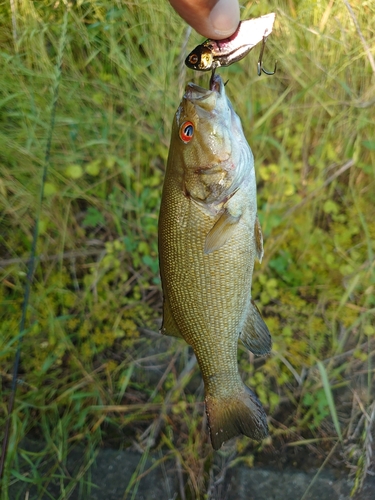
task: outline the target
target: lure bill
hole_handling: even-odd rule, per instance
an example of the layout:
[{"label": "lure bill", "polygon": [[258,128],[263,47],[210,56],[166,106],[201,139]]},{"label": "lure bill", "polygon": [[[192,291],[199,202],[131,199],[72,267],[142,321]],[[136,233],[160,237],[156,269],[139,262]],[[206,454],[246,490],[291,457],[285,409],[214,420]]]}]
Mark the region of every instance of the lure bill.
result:
[{"label": "lure bill", "polygon": [[242,59],[250,52],[252,48],[271,34],[275,18],[275,13],[271,13],[258,18],[241,21],[235,33],[229,38],[222,40],[217,40],[209,39],[196,47],[186,58],[185,63],[189,68],[199,71],[209,71],[224,66],[228,66]]}]

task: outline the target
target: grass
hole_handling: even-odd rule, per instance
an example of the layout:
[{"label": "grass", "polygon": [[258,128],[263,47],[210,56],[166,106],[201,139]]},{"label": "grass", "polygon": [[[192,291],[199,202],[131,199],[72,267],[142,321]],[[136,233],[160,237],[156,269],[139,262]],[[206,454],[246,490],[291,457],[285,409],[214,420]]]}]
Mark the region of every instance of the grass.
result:
[{"label": "grass", "polygon": [[[172,118],[180,99],[184,83],[193,80],[205,86],[209,77],[185,70],[180,53],[188,35],[186,27],[165,2],[152,6],[144,0],[107,2],[96,0],[77,2],[69,9],[66,39],[61,40],[65,2],[3,1],[0,10],[0,231],[0,358],[1,376],[0,429],[4,429],[30,248],[47,142],[59,44],[63,43],[62,70],[47,180],[39,224],[38,255],[21,355],[21,369],[1,499],[7,499],[10,484],[25,484],[19,498],[30,488],[34,498],[42,498],[51,482],[58,482],[61,499],[76,487],[87,493],[90,465],[99,446],[140,447],[147,453],[157,450],[180,467],[185,498],[203,497],[208,492],[215,460],[207,438],[200,374],[189,349],[181,341],[159,337],[156,324],[162,313],[157,255],[157,217]],[[368,468],[374,399],[375,209],[373,202],[375,175],[374,73],[368,48],[374,46],[373,4],[352,1],[353,15],[342,2],[313,3],[302,0],[277,9],[276,29],[267,44],[264,62],[266,69],[277,59],[280,65],[275,76],[258,78],[256,71],[257,54],[251,53],[244,61],[221,71],[233,104],[240,117],[256,159],[259,213],[265,238],[265,259],[255,270],[253,292],[274,337],[274,351],[267,359],[255,359],[240,350],[239,361],[244,380],[257,392],[270,417],[271,437],[259,446],[241,437],[222,452],[232,457],[230,462],[257,463],[264,454],[290,444],[319,456],[327,456],[342,432],[338,458],[356,474],[355,488],[359,488]],[[80,444],[85,454],[74,482],[64,470],[67,453]],[[274,11],[275,3],[265,1],[243,7],[242,19]],[[37,438],[42,445],[38,452],[28,450],[24,437]],[[187,41],[188,50],[202,39],[193,33]],[[138,475],[128,487],[127,498],[134,496]]]}]

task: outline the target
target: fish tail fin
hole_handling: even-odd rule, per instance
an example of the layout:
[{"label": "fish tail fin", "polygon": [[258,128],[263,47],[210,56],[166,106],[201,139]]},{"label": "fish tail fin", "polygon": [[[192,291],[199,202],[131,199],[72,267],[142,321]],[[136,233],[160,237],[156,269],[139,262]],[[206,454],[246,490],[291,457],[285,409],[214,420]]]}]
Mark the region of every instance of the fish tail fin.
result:
[{"label": "fish tail fin", "polygon": [[255,393],[243,384],[242,390],[238,391],[232,396],[221,398],[216,398],[207,394],[205,399],[208,422],[210,430],[211,442],[214,449],[218,450],[225,441],[240,434],[243,434],[255,440],[259,441],[267,437],[268,433],[267,417],[263,408]]}]

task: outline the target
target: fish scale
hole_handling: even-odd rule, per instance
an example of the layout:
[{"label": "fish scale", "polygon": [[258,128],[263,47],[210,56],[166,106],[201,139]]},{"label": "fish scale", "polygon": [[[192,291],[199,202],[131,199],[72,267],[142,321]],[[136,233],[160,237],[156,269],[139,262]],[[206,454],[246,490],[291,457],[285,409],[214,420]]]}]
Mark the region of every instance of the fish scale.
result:
[{"label": "fish scale", "polygon": [[[175,117],[159,217],[159,255],[164,301],[162,333],[183,338],[195,352],[205,385],[205,401],[213,448],[218,449],[224,441],[240,433],[259,440],[267,435],[267,425],[265,413],[254,393],[244,385],[238,372],[237,355],[239,337],[248,348],[260,340],[263,353],[268,352],[271,346],[269,332],[251,300],[251,286],[255,256],[261,257],[260,227],[255,231],[257,216],[255,175],[251,150],[243,136],[242,127],[226,96],[222,80],[216,75],[214,90],[207,90],[190,84]],[[193,192],[200,196],[203,191],[199,189],[200,178],[205,183],[207,199],[195,198]],[[194,137],[181,134],[181,126],[195,127]],[[215,172],[210,182],[209,171],[210,164]],[[191,171],[198,168],[200,175],[192,176]],[[217,169],[223,169],[223,176],[216,176]],[[215,182],[220,182],[220,190],[216,189]],[[205,165],[204,174],[199,165]]]},{"label": "fish scale", "polygon": [[[164,270],[166,280],[174,283],[168,295],[170,302],[179,306],[172,307],[172,311],[185,339],[193,348],[198,358],[205,384],[210,385],[209,377],[220,372],[224,365],[234,380],[238,380],[237,354],[238,330],[238,316],[243,316],[246,303],[250,299],[251,273],[242,272],[247,260],[246,254],[251,252],[249,236],[244,228],[226,246],[209,256],[203,254],[204,238],[212,226],[212,218],[201,219],[199,210],[189,198],[183,199],[185,211],[189,213],[192,222],[190,228],[181,235],[179,229],[179,225],[175,223],[176,212],[172,209],[178,206],[181,211],[179,200],[167,195],[171,203],[165,208],[168,215],[165,220],[164,229],[168,237],[170,248],[165,257],[166,262]],[[191,262],[191,268],[182,273],[178,262]],[[238,274],[241,279],[228,281],[228,275]],[[213,344],[209,331],[215,331],[217,343]],[[238,247],[238,239],[245,249],[241,252]],[[197,330],[201,330],[201,336],[196,335]],[[176,194],[180,194],[177,185]],[[230,346],[228,339],[233,339]],[[233,310],[229,316],[228,309]]]}]

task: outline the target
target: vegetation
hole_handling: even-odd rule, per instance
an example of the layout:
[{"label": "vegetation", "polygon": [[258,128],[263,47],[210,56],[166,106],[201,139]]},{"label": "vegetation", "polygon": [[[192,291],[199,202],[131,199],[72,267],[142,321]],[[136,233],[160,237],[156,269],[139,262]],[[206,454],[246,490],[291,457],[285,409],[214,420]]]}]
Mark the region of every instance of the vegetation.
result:
[{"label": "vegetation", "polygon": [[[61,500],[77,487],[84,493],[90,490],[88,470],[100,445],[143,448],[145,458],[151,450],[158,450],[162,460],[180,464],[186,498],[207,498],[213,455],[205,426],[201,379],[190,348],[177,339],[164,338],[157,333],[162,310],[157,251],[157,218],[172,119],[187,80],[207,85],[208,77],[184,68],[184,55],[201,40],[179,19],[166,2],[131,1],[82,0],[70,3],[52,0],[7,2],[0,3],[0,371],[1,377],[0,434],[3,439],[15,352],[21,339],[21,365],[1,499],[8,499],[8,486],[18,482],[34,488],[35,498],[43,498],[51,481],[58,481]],[[253,295],[262,310],[274,340],[273,354],[261,360],[240,349],[239,361],[244,380],[255,390],[270,416],[270,437],[260,445],[241,437],[218,452],[251,466],[265,454],[287,446],[307,450],[321,461],[329,456],[355,473],[355,489],[359,490],[371,459],[371,429],[374,419],[375,275],[375,124],[374,3],[351,0],[352,10],[343,2],[311,2],[307,0],[292,0],[277,8],[276,29],[268,41],[264,61],[266,68],[279,61],[276,76],[257,78],[257,48],[239,64],[220,70],[256,158],[259,214],[265,238],[265,259],[254,271]],[[25,331],[18,332],[34,223],[39,218],[38,259],[33,281]],[[85,447],[84,459],[74,480],[68,476],[64,467],[67,453],[78,445]],[[255,17],[275,10],[275,2],[244,2],[242,18]],[[47,180],[40,212],[38,206],[49,133],[52,137]],[[146,462],[141,461],[124,497],[134,495]],[[28,450],[24,437],[36,437],[42,445],[39,452]],[[59,91],[54,125],[50,125],[56,84]],[[59,49],[62,57],[61,80],[58,68]]]}]

